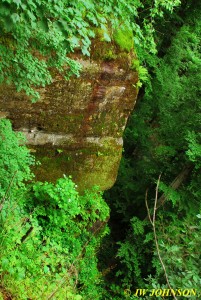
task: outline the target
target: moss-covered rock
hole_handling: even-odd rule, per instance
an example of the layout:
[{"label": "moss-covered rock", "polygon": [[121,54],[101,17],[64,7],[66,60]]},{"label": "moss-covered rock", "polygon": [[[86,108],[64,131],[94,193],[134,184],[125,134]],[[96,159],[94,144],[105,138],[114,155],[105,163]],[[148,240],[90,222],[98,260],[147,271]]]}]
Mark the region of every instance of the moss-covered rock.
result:
[{"label": "moss-covered rock", "polygon": [[0,85],[0,113],[9,117],[12,121],[14,129],[24,131],[30,148],[41,162],[35,169],[36,179],[54,181],[65,174],[71,175],[81,190],[98,184],[102,190],[110,188],[115,182],[122,151],[122,135],[128,117],[134,106],[138,90],[133,87],[138,81],[137,72],[131,70],[131,62],[136,58],[132,51],[128,52],[128,48],[123,48],[113,42],[109,43],[100,39],[98,39],[92,43],[90,59],[85,59],[78,53],[72,56],[82,64],[83,68],[80,78],[71,78],[68,82],[58,74],[55,74],[53,84],[40,89],[41,99],[36,103],[31,103],[27,96],[16,92],[14,88]]}]

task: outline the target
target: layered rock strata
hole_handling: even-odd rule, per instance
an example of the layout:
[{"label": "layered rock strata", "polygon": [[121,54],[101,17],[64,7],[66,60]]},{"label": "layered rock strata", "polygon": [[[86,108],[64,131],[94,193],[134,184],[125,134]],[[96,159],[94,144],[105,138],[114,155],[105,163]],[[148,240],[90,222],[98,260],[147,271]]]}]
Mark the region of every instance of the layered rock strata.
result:
[{"label": "layered rock strata", "polygon": [[[0,117],[6,117],[10,119],[15,130],[24,132],[26,136],[28,146],[31,151],[35,153],[36,157],[41,163],[34,171],[38,180],[43,180],[53,181],[64,175],[71,175],[81,191],[82,190],[97,184],[103,190],[110,188],[114,183],[116,178],[122,151],[122,136],[128,117],[134,106],[138,90],[134,87],[138,80],[137,72],[131,71],[130,64],[131,59],[128,53],[121,55],[116,59],[105,59],[97,55],[98,49],[91,59],[87,60],[78,55],[74,57],[82,64],[83,68],[79,78],[72,77],[69,82],[56,73],[52,84],[39,90],[41,97],[38,102],[32,103],[28,97],[21,93],[17,93],[14,88],[6,86],[0,86]],[[101,45],[95,47],[101,47]]]}]

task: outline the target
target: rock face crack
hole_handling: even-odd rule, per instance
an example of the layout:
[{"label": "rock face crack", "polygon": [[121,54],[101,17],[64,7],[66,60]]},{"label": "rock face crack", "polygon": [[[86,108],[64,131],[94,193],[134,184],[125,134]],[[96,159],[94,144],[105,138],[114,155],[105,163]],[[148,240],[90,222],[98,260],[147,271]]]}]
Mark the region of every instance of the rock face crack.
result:
[{"label": "rock face crack", "polygon": [[78,54],[76,58],[83,66],[83,70],[79,78],[72,78],[68,81],[64,80],[60,75],[56,74],[52,84],[39,90],[42,98],[36,103],[31,103],[27,96],[21,93],[17,93],[13,87],[0,85],[0,118],[6,117],[10,119],[15,130],[24,132],[27,139],[27,144],[41,162],[40,166],[37,166],[34,171],[38,180],[43,180],[54,181],[65,174],[71,175],[81,191],[94,185],[99,185],[102,190],[110,188],[115,183],[122,150],[122,137],[125,126],[130,113],[133,109],[137,95],[137,90],[133,87],[138,80],[137,73],[130,70],[129,66],[129,58],[125,62],[125,55],[123,62],[120,60],[107,62],[100,59],[96,61],[90,60],[83,60]]}]

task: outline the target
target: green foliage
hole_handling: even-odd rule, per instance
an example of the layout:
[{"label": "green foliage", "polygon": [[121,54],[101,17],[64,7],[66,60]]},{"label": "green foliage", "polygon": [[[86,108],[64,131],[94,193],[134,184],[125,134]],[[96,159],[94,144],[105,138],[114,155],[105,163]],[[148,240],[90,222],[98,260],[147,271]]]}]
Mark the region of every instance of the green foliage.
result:
[{"label": "green foliage", "polygon": [[198,141],[201,141],[201,135],[198,131],[197,135],[194,131],[192,132],[188,132],[186,137],[188,144],[188,149],[186,153],[188,157],[191,162],[195,163],[197,169],[199,169],[201,167],[200,162],[201,164],[201,142]]},{"label": "green foliage", "polygon": [[137,88],[141,88],[143,84],[147,83],[147,81],[148,83],[150,79],[149,77],[147,68],[146,68],[141,65],[140,64],[139,60],[136,60],[136,59],[132,61],[131,69],[137,70],[139,79],[136,85]]},{"label": "green foliage", "polygon": [[[98,271],[96,253],[102,238],[107,232],[105,222],[109,214],[109,209],[103,199],[102,194],[97,187],[80,195],[71,179],[66,177],[58,179],[55,184],[38,182],[26,184],[23,182],[31,179],[32,175],[29,167],[34,161],[27,148],[20,144],[25,142],[21,134],[13,133],[9,120],[0,120],[0,133],[1,141],[0,145],[1,169],[0,177],[1,183],[0,222],[0,265],[1,289],[6,294],[11,295],[12,299],[46,299],[50,298],[59,299],[81,300],[84,296],[90,299],[99,299],[99,285],[101,281],[102,274]],[[79,291],[75,288],[79,285]]]},{"label": "green foliage", "polygon": [[[33,0],[28,2],[23,0],[2,0],[0,10],[0,28],[1,32],[0,45],[0,83],[14,84],[18,91],[24,90],[26,94],[31,96],[33,100],[37,100],[39,96],[38,90],[34,89],[52,83],[52,70],[56,68],[57,71],[67,78],[72,74],[79,75],[80,68],[80,64],[67,56],[77,48],[80,48],[83,54],[89,56],[91,40],[95,37],[95,27],[103,29],[105,40],[109,41],[112,40],[107,30],[108,24],[114,29],[125,23],[123,28],[117,30],[115,34],[116,39],[121,47],[129,52],[133,45],[133,38],[137,49],[145,48],[152,52],[156,52],[156,44],[154,40],[154,34],[155,30],[154,23],[155,18],[162,17],[164,11],[171,11],[180,4],[180,0],[162,1],[154,1],[154,5],[150,6],[149,1],[131,0],[127,1],[123,0],[117,1],[111,0],[106,2],[102,0],[98,3],[93,0],[65,1],[67,0],[51,1]],[[141,10],[145,10],[147,14],[141,18]],[[138,19],[143,20],[138,22]]]},{"label": "green foliage", "polygon": [[[163,261],[166,267],[170,282],[171,286],[175,288],[179,286],[183,288],[199,288],[199,283],[201,278],[200,265],[201,261],[198,253],[201,245],[200,234],[200,227],[201,225],[200,220],[194,215],[196,211],[194,207],[194,213],[186,213],[185,210],[179,212],[179,221],[176,217],[175,213],[171,214],[167,214],[166,218],[158,222],[158,235],[160,251],[163,258]],[[157,277],[160,284],[164,275],[158,263],[158,258],[155,252],[155,256],[153,259],[153,263],[156,267],[156,279]],[[201,211],[199,207],[197,211]],[[161,233],[160,230],[164,230]]]},{"label": "green foliage", "polygon": [[[201,180],[200,165],[200,128],[201,121],[200,76],[201,62],[200,41],[201,23],[199,18],[201,10],[200,3],[190,3],[178,14],[174,29],[171,24],[164,29],[161,24],[156,25],[161,31],[165,30],[164,40],[160,37],[159,56],[152,56],[144,51],[140,52],[144,57],[140,56],[149,71],[149,76],[144,89],[140,95],[136,108],[128,123],[124,138],[124,144],[125,150],[116,184],[106,195],[112,209],[113,215],[117,214],[119,222],[126,232],[119,236],[117,254],[117,265],[115,272],[118,276],[115,280],[115,284],[127,287],[133,291],[137,288],[167,288],[167,284],[155,244],[152,229],[147,220],[147,212],[144,199],[147,190],[151,216],[153,212],[153,201],[155,197],[155,184],[159,175],[162,174],[158,198],[163,200],[162,206],[157,210],[156,219],[156,231],[161,255],[167,272],[171,287],[175,289],[179,287],[186,288],[198,288],[201,279],[200,264],[200,201],[201,193],[200,184]],[[111,222],[112,229],[116,232],[115,217]],[[182,177],[187,168],[189,170],[186,176]],[[134,64],[133,68],[139,68]],[[115,234],[115,241],[118,239]],[[177,186],[175,191],[175,182]]]},{"label": "green foliage", "polygon": [[[11,199],[6,199],[1,212],[1,236],[0,234],[1,244],[0,267],[3,287],[11,293],[17,299],[24,299],[38,297],[45,299],[55,291],[56,299],[64,299],[65,295],[74,300],[79,298],[74,287],[78,284],[81,286],[79,293],[84,295],[90,299],[94,298],[99,299],[99,292],[97,289],[101,276],[97,268],[96,250],[99,245],[101,239],[107,232],[105,225],[101,223],[108,217],[108,209],[96,187],[93,191],[87,191],[84,196],[79,196],[74,183],[68,178],[61,178],[55,185],[48,183],[43,183],[37,182],[25,193],[19,198],[17,202]],[[98,225],[96,229],[96,221]]]},{"label": "green foliage", "polygon": [[29,167],[34,164],[34,158],[30,154],[28,149],[24,145],[25,139],[21,133],[16,133],[12,131],[11,123],[5,119],[1,119],[0,122],[0,197],[4,196],[8,189],[11,183],[10,189],[13,190],[23,186],[23,181],[31,179],[34,176],[31,172]]}]

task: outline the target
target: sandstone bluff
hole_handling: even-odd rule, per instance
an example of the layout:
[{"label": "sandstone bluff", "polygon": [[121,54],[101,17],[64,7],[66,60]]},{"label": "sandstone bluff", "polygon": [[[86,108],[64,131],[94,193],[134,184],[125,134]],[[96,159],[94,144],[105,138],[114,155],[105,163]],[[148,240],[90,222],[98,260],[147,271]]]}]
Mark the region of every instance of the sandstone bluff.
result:
[{"label": "sandstone bluff", "polygon": [[[136,84],[138,80],[137,72],[130,69],[131,56],[127,53],[118,53],[114,59],[103,59],[106,52],[103,43],[93,46],[94,55],[89,59],[83,59],[83,55],[75,54],[74,58],[82,64],[82,71],[79,78],[72,77],[68,82],[58,74],[55,74],[52,84],[39,90],[41,97],[39,101],[33,104],[25,94],[15,92],[14,88],[1,85],[0,90],[0,117],[8,117],[11,121],[15,130],[23,132],[27,139],[27,143],[30,149],[41,163],[34,171],[38,180],[54,181],[64,175],[71,176],[81,190],[97,184],[103,190],[110,188],[115,182],[122,151],[122,136],[129,114],[133,110],[137,94]],[[97,54],[101,51],[101,55]]]}]

